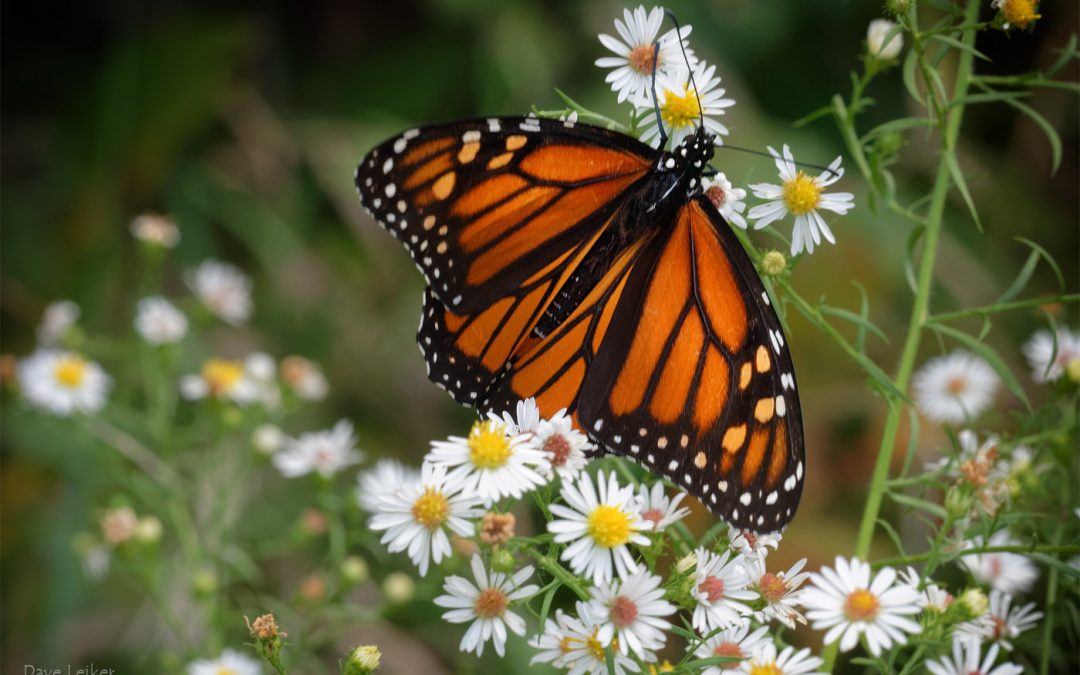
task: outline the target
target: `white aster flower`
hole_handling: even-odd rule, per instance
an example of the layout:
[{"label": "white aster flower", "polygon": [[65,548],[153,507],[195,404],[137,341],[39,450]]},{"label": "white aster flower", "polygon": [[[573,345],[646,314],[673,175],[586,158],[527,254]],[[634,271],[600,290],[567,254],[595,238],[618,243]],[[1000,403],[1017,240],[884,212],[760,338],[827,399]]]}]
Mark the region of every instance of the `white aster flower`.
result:
[{"label": "white aster flower", "polygon": [[809,576],[809,572],[801,572],[806,562],[805,558],[798,561],[785,572],[773,573],[767,571],[764,559],[746,560],[746,568],[750,578],[750,589],[755,590],[766,605],[755,613],[755,619],[763,623],[775,619],[794,631],[797,623],[806,624],[806,619],[799,610],[800,594],[800,587]]},{"label": "white aster flower", "polygon": [[1069,364],[1080,359],[1080,335],[1065,328],[1059,328],[1056,333],[1056,353],[1055,349],[1055,336],[1046,330],[1039,330],[1023,345],[1022,350],[1032,370],[1032,377],[1034,381],[1041,383],[1056,380],[1065,372]]},{"label": "white aster flower", "polygon": [[327,378],[317,364],[305,358],[298,356],[289,356],[282,360],[281,365],[282,378],[285,382],[297,395],[301,400],[318,401],[324,399],[327,395],[329,386]]},{"label": "white aster flower", "polygon": [[990,406],[999,385],[999,377],[984,360],[963,350],[956,350],[950,354],[929,359],[915,374],[912,381],[912,394],[919,411],[927,418],[933,421],[958,424],[970,421]]},{"label": "white aster flower", "polygon": [[732,550],[750,560],[759,559],[763,560],[767,557],[770,548],[776,551],[783,536],[780,532],[764,533],[754,533],[748,530],[740,530],[729,526],[727,533],[729,540],[729,546]]},{"label": "white aster flower", "polygon": [[898,31],[886,42],[888,36],[898,24],[888,19],[874,19],[868,26],[866,39],[868,51],[870,55],[882,61],[891,61],[899,55],[903,47],[902,31]]},{"label": "white aster flower", "polygon": [[273,455],[272,460],[277,469],[286,477],[292,478],[316,472],[324,478],[330,478],[341,469],[362,461],[364,454],[356,449],[356,438],[352,422],[342,419],[332,429],[301,434],[297,439],[287,442],[284,448]]},{"label": "white aster flower", "polygon": [[804,674],[819,675],[825,675],[816,669],[822,665],[823,661],[820,657],[812,656],[808,647],[798,651],[793,646],[788,646],[778,653],[776,647],[771,641],[767,641],[757,649],[750,659],[741,663],[741,672],[756,675],[760,674],[777,675],[800,675]]},{"label": "white aster flower", "polygon": [[171,220],[158,214],[148,213],[134,217],[130,225],[131,234],[138,240],[164,248],[174,248],[180,240],[179,230]]},{"label": "white aster flower", "polygon": [[693,627],[703,633],[718,629],[723,629],[744,621],[743,617],[751,615],[753,610],[746,604],[756,599],[756,593],[748,589],[750,579],[745,567],[745,559],[728,551],[716,554],[699,547],[695,552],[697,560],[694,585],[692,593],[696,603],[692,619]]},{"label": "white aster flower", "polygon": [[639,485],[638,496],[642,518],[653,523],[652,532],[660,532],[687,516],[690,512],[689,508],[679,506],[681,501],[686,497],[686,493],[680,490],[671,499],[667,496],[665,486],[661,481],[657,481],[650,487],[643,483]]},{"label": "white aster flower", "polygon": [[43,312],[41,323],[37,329],[38,342],[44,346],[52,346],[57,344],[76,323],[80,315],[80,308],[76,303],[70,300],[62,300],[50,303]]},{"label": "white aster flower", "polygon": [[630,554],[628,544],[633,543],[643,546],[649,545],[649,539],[641,533],[651,528],[651,522],[643,520],[632,486],[619,487],[614,471],[607,476],[601,471],[597,476],[596,489],[589,474],[582,473],[576,483],[567,482],[561,487],[560,495],[566,505],[553,503],[550,508],[556,519],[548,523],[548,531],[555,534],[555,542],[569,544],[561,555],[561,559],[567,561],[575,574],[583,575],[598,584],[611,580],[614,574],[624,578],[638,571],[638,566]]},{"label": "white aster flower", "polygon": [[921,609],[943,613],[955,599],[949,592],[928,580],[924,582],[920,574],[913,568],[909,566],[904,570],[900,570],[897,575],[901,581],[921,593],[917,603]]},{"label": "white aster flower", "polygon": [[488,412],[487,416],[491,421],[503,423],[509,435],[529,434],[536,431],[541,421],[540,413],[534,398],[530,398],[517,402],[516,409],[516,417],[507,412],[503,412],[501,417],[493,412]]},{"label": "white aster flower", "polygon": [[230,648],[225,648],[219,657],[215,659],[200,659],[189,664],[187,670],[188,675],[259,675],[262,671],[258,660]]},{"label": "white aster flower", "polygon": [[412,467],[408,467],[395,459],[385,458],[379,460],[372,468],[359,474],[358,479],[357,500],[360,508],[370,513],[375,513],[380,505],[382,497],[392,495],[400,486],[420,479],[420,471]]},{"label": "white aster flower", "polygon": [[717,209],[720,214],[729,224],[737,226],[745,230],[748,226],[743,214],[746,208],[745,200],[747,193],[745,189],[733,187],[732,183],[727,178],[724,173],[720,172],[713,177],[707,177],[702,180],[702,188],[705,195]]},{"label": "white aster flower", "polygon": [[471,563],[475,584],[462,577],[454,575],[446,578],[443,589],[448,593],[434,599],[434,604],[451,610],[443,614],[443,618],[451,623],[472,622],[462,639],[458,649],[464,652],[474,652],[478,656],[482,655],[485,643],[491,640],[498,655],[504,657],[507,630],[524,637],[526,624],[522,617],[507,609],[512,603],[533,596],[540,589],[536,584],[521,585],[533,575],[534,568],[528,565],[510,577],[503,573],[486,571],[479,555],[473,555]]},{"label": "white aster flower", "polygon": [[420,479],[406,483],[392,494],[383,496],[370,524],[372,530],[387,530],[381,539],[392,553],[407,550],[410,558],[418,567],[421,576],[425,576],[431,561],[438,564],[452,552],[447,530],[463,537],[472,537],[476,527],[470,519],[480,517],[484,510],[477,508],[480,500],[459,483],[448,480],[445,467],[432,465],[425,462],[422,467]]},{"label": "white aster flower", "polygon": [[822,238],[835,245],[835,238],[819,211],[823,209],[843,215],[854,206],[854,196],[850,193],[823,193],[824,189],[839,180],[844,174],[839,155],[829,166],[828,170],[816,177],[811,177],[796,167],[790,148],[785,143],[782,157],[771,146],[767,149],[773,157],[782,181],[781,185],[765,184],[753,184],[749,186],[757,198],[769,200],[750,209],[748,218],[755,221],[754,228],[760,229],[791,214],[795,221],[792,237],[791,255],[797,255],[804,250],[812,254],[816,245],[820,244]]},{"label": "white aster flower", "polygon": [[662,648],[667,638],[665,631],[671,627],[671,622],[663,618],[674,614],[678,608],[665,600],[661,577],[644,571],[629,576],[622,580],[615,580],[600,584],[590,590],[592,597],[586,609],[600,628],[596,638],[603,644],[617,644],[618,651],[624,655],[631,651],[643,660],[649,661],[647,652],[653,652]]},{"label": "white aster flower", "polygon": [[565,414],[565,410],[560,410],[549,420],[541,420],[527,440],[530,445],[543,452],[550,468],[564,480],[574,480],[589,462],[585,452],[595,447],[584,434],[573,428],[572,419]]},{"label": "white aster flower", "polygon": [[[752,655],[761,651],[765,644],[770,642],[767,626],[762,626],[750,633],[751,624],[748,619],[713,635],[703,642],[694,653],[698,658],[729,657],[747,659]],[[700,675],[738,675],[743,672],[742,663],[733,661],[720,665],[709,666],[702,671]]]},{"label": "white aster flower", "polygon": [[231,325],[238,325],[247,321],[252,311],[251,282],[239,269],[229,263],[213,260],[206,260],[197,267],[186,271],[184,275],[185,282],[209,311]]},{"label": "white aster flower", "polygon": [[[676,69],[684,67],[685,38],[691,33],[691,25],[683,26],[680,33],[684,43],[681,48],[674,28],[664,34],[657,43],[657,36],[664,20],[663,8],[654,7],[647,14],[644,6],[639,6],[632,12],[624,8],[624,20],[615,19],[615,28],[622,40],[602,33],[598,36],[603,46],[617,55],[599,58],[595,63],[598,67],[614,69],[607,75],[606,80],[617,94],[619,104],[628,99],[637,106],[650,105],[652,77],[655,62],[658,80],[668,76]],[[686,48],[686,57],[692,65],[695,61],[691,51]]]},{"label": "white aster flower", "polygon": [[[993,589],[1012,594],[1028,592],[1038,578],[1038,567],[1024,555],[1006,552],[993,552],[961,556],[960,561],[979,582],[987,584]],[[992,547],[1016,545],[1020,543],[1011,537],[1007,530],[1000,530],[991,536],[987,545]],[[983,537],[975,537],[972,541],[972,546],[980,549],[983,545]]]},{"label": "white aster flower", "polygon": [[981,643],[978,638],[969,637],[964,639],[953,641],[952,660],[947,657],[943,657],[936,661],[927,660],[924,665],[928,671],[934,675],[1018,675],[1023,672],[1023,668],[1015,664],[1007,663],[994,666],[1000,647],[996,644],[991,645],[984,659],[980,662]]},{"label": "white aster flower", "polygon": [[520,498],[525,493],[546,482],[544,476],[548,470],[547,457],[545,452],[529,444],[523,435],[509,436],[503,423],[488,420],[476,421],[467,438],[452,436],[446,441],[434,441],[425,461],[450,469],[450,479],[463,481],[466,489],[474,493],[488,506],[504,497]]},{"label": "white aster flower", "polygon": [[191,374],[182,376],[179,383],[181,395],[188,400],[201,400],[209,397],[231,401],[239,405],[249,405],[262,399],[262,391],[259,385],[250,375],[242,362],[215,358],[210,358],[204,362],[199,374]]},{"label": "white aster flower", "polygon": [[1012,641],[1021,633],[1036,626],[1039,620],[1043,617],[1043,613],[1037,611],[1035,603],[1029,603],[1021,607],[1012,606],[1013,597],[1007,593],[995,589],[990,591],[988,608],[984,615],[956,626],[956,639],[971,637],[996,643],[1006,650],[1011,651],[1013,647]]},{"label": "white aster flower", "polygon": [[158,345],[178,342],[186,335],[188,328],[188,322],[184,314],[162,296],[153,296],[142,299],[138,302],[134,324],[137,331],[143,339],[152,344]]},{"label": "white aster flower", "polygon": [[281,390],[276,379],[277,371],[277,366],[274,359],[268,354],[261,352],[253,352],[246,357],[244,362],[245,372],[256,387],[258,400],[269,410],[277,410],[281,404]]},{"label": "white aster flower", "polygon": [[801,599],[814,630],[829,629],[823,640],[826,645],[840,640],[839,651],[846,652],[855,647],[861,634],[865,636],[868,650],[876,657],[894,644],[901,645],[906,644],[906,633],[918,633],[922,628],[908,617],[919,612],[919,592],[905,583],[895,584],[897,573],[893,568],[884,567],[872,578],[870,564],[854,558],[847,560],[838,556],[834,568],[822,567],[820,573],[811,573],[811,585],[802,591]]},{"label": "white aster flower", "polygon": [[74,352],[46,349],[38,351],[18,363],[17,376],[24,398],[32,405],[56,415],[69,416],[75,413],[97,413],[106,405],[110,379],[99,365]]},{"label": "white aster flower", "polygon": [[[705,129],[715,136],[714,144],[721,145],[729,130],[713,117],[725,114],[727,108],[735,104],[735,100],[724,97],[726,90],[718,87],[722,79],[714,76],[716,67],[699,60],[693,68],[693,84],[685,69],[662,81],[657,80],[660,117],[670,139],[671,147],[675,148],[688,136],[692,135],[704,120]],[[641,138],[642,142],[649,143],[661,136],[655,115],[649,115],[645,118]],[[642,112],[653,112],[653,106],[647,103]]]},{"label": "white aster flower", "polygon": [[[600,629],[587,610],[585,604],[579,601],[576,608],[581,618],[557,610],[554,620],[548,619],[542,634],[533,638],[529,644],[541,652],[532,658],[530,664],[545,662],[557,667],[568,669],[574,675],[609,675],[606,660],[606,648],[614,645],[606,645],[598,639]],[[639,672],[639,668],[633,659],[612,648],[615,675],[622,675],[627,672]]]}]

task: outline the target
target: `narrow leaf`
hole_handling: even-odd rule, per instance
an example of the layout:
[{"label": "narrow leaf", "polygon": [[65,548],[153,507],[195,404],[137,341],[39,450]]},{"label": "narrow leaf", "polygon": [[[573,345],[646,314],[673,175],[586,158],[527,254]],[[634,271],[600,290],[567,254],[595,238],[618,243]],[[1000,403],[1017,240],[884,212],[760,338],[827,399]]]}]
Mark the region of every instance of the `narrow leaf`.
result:
[{"label": "narrow leaf", "polygon": [[942,505],[919,498],[914,497],[901,493],[889,492],[890,497],[897,503],[915,510],[932,514],[942,519],[946,518],[946,512]]},{"label": "narrow leaf", "polygon": [[1015,377],[995,351],[982,342],[963,332],[942,324],[930,323],[929,327],[941,335],[950,337],[959,342],[986,361],[995,370],[1012,393],[1023,402],[1026,407],[1031,410],[1030,403],[1023,389]]},{"label": "narrow leaf", "polygon": [[943,157],[950,174],[960,193],[972,217],[979,232],[983,233],[983,228],[974,202],[967,186],[966,180],[953,152],[944,152]]}]

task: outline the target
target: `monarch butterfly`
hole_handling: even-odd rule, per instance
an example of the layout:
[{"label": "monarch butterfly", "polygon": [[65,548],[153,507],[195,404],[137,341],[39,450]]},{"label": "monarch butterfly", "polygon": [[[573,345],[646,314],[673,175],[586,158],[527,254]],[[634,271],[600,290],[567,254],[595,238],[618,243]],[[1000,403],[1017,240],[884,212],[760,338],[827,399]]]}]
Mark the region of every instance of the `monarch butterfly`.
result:
[{"label": "monarch butterfly", "polygon": [[714,136],[701,127],[671,152],[654,149],[627,135],[583,123],[526,117],[477,119],[408,130],[373,149],[356,168],[355,181],[363,207],[407,249],[427,281],[418,338],[431,380],[458,401],[485,412],[512,409],[516,402],[533,396],[544,417],[564,408],[602,451],[624,456],[670,478],[735,527],[758,532],[777,531],[791,520],[801,495],[804,473],[804,442],[794,371],[781,326],[749,256],[701,188],[714,148]]}]

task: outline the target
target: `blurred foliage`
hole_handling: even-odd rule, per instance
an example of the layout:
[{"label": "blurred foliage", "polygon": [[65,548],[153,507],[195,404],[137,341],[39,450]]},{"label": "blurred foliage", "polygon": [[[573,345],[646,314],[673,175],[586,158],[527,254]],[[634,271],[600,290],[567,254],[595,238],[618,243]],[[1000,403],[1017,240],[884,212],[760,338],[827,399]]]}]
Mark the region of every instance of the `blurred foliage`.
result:
[{"label": "blurred foliage", "polygon": [[[275,354],[300,353],[321,363],[331,377],[331,399],[303,422],[313,427],[345,416],[356,422],[365,451],[418,462],[431,439],[462,430],[470,414],[427,383],[413,340],[422,281],[403,251],[362,213],[351,183],[353,164],[374,144],[406,126],[467,116],[517,113],[556,104],[555,85],[596,111],[614,111],[614,101],[592,61],[602,53],[594,34],[610,31],[620,3],[522,0],[405,0],[401,2],[229,3],[24,3],[6,6],[3,34],[0,289],[3,352],[29,352],[42,308],[51,300],[70,297],[81,306],[88,333],[129,325],[138,284],[127,222],[145,209],[172,214],[184,233],[175,258],[183,266],[211,256],[237,261],[254,276],[256,313],[250,330],[219,335],[219,351],[237,356],[257,347]],[[69,542],[76,531],[91,527],[102,503],[100,454],[90,454],[45,420],[0,428],[2,480],[2,667],[93,660],[96,666],[135,667],[146,614],[132,586],[84,583]],[[1023,235],[1056,254],[1070,293],[1078,289],[1078,101],[1067,92],[1044,88],[1025,100],[1063,135],[1064,161],[1051,177],[1051,149],[1035,124],[1007,106],[971,106],[960,148],[987,234],[979,235],[956,196],[942,244],[937,309],[980,305],[1000,295],[1030,252],[1014,238]],[[732,144],[753,148],[788,142],[802,158],[830,159],[841,150],[828,119],[794,130],[790,123],[846,89],[870,19],[880,15],[880,2],[680,1],[669,3],[739,104],[728,115]],[[848,550],[883,413],[855,370],[797,316],[792,316],[790,340],[803,394],[810,473],[802,509],[779,554],[786,561],[808,556],[811,568],[833,551]],[[803,294],[854,308],[860,295],[846,277],[860,278],[874,302],[874,320],[892,340],[868,345],[875,359],[889,364],[905,325],[910,301],[900,256],[908,231],[860,205],[836,229],[841,245],[824,249],[792,279]],[[1032,33],[981,33],[977,47],[993,60],[979,67],[1006,74],[1049,65],[1079,19],[1076,2],[1043,1],[1042,19]],[[438,622],[434,608],[406,606],[365,635],[371,640],[422,641],[416,663],[454,671],[456,634]],[[1037,312],[1019,312],[997,319],[993,339],[1021,372],[1018,346],[1040,321]],[[938,158],[926,152],[908,153],[896,172],[901,193],[924,193]],[[748,182],[772,174],[771,162],[731,151],[715,161],[730,175]],[[869,123],[900,117],[906,105],[896,71],[887,74]],[[252,527],[272,538],[292,529],[301,504],[276,504]],[[1057,283],[1043,266],[1028,288],[1053,292]],[[920,447],[942,442],[940,432],[923,428]],[[178,268],[164,279],[166,289],[180,291]],[[511,642],[511,664],[528,660]],[[387,672],[410,672],[410,666],[386,662]],[[916,132],[905,139],[916,150],[925,143]],[[237,616],[235,641],[244,634]]]}]

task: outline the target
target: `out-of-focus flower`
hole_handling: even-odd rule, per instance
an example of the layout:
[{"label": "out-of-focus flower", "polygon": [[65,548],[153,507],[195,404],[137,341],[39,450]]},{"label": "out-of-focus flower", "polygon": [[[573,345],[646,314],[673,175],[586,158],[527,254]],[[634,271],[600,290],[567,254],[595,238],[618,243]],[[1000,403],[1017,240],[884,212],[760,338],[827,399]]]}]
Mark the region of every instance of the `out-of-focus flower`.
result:
[{"label": "out-of-focus flower", "polygon": [[651,487],[643,483],[639,485],[638,496],[642,518],[653,523],[652,532],[660,532],[690,514],[689,508],[678,506],[687,493],[680,491],[670,498],[667,495],[663,482],[657,481]]},{"label": "out-of-focus flower", "polygon": [[325,599],[327,594],[327,584],[320,574],[311,574],[303,579],[300,585],[299,592],[300,597],[304,600],[311,603],[316,603]]},{"label": "out-of-focus flower", "polygon": [[497,654],[503,657],[508,630],[520,636],[525,636],[526,623],[517,613],[508,610],[511,604],[534,595],[540,589],[536,584],[522,585],[532,576],[534,569],[529,565],[511,576],[497,572],[487,572],[479,556],[473,556],[470,564],[476,584],[462,577],[454,575],[446,578],[444,585],[445,594],[434,599],[434,604],[451,610],[443,614],[443,618],[451,623],[472,622],[462,639],[458,649],[464,652],[474,652],[478,656],[482,655],[485,643],[490,639]]},{"label": "out-of-focus flower", "polygon": [[[762,626],[750,633],[751,625],[749,621],[745,621],[712,635],[699,646],[694,653],[701,658],[724,657],[747,659],[753,654],[759,652],[770,639],[767,626]],[[722,665],[709,666],[702,671],[701,675],[738,675],[744,672],[741,662],[730,662]]]},{"label": "out-of-focus flower", "polygon": [[705,195],[715,207],[722,217],[729,223],[743,229],[747,229],[747,222],[742,214],[746,208],[745,200],[747,193],[745,189],[734,187],[722,171],[713,177],[707,177],[702,180],[702,188]]},{"label": "out-of-focus flower", "polygon": [[843,652],[850,651],[858,642],[860,635],[864,636],[870,653],[876,657],[894,645],[904,645],[908,639],[905,633],[918,633],[922,628],[908,617],[919,612],[919,591],[902,582],[896,584],[897,574],[893,568],[883,567],[872,577],[870,565],[856,558],[848,560],[838,556],[834,568],[822,567],[820,573],[811,573],[811,585],[802,591],[801,599],[815,630],[828,629],[823,641],[826,645],[839,641],[839,649]]},{"label": "out-of-focus flower", "polygon": [[985,613],[973,620],[959,624],[955,629],[957,636],[971,636],[999,644],[1004,649],[1010,651],[1014,648],[1012,642],[1021,633],[1036,626],[1039,620],[1043,617],[1043,613],[1036,610],[1035,602],[1022,606],[1012,606],[1013,597],[1007,593],[997,590],[992,590],[989,595],[988,606]]},{"label": "out-of-focus flower", "polygon": [[303,529],[309,535],[320,536],[326,533],[329,527],[329,521],[325,513],[318,508],[310,507],[303,511],[300,521]]},{"label": "out-of-focus flower", "polygon": [[481,501],[459,482],[449,480],[445,468],[424,463],[419,480],[406,483],[392,494],[383,496],[370,523],[371,530],[385,530],[382,540],[391,552],[407,550],[410,558],[424,577],[432,560],[437,564],[450,555],[451,548],[447,530],[463,537],[472,537],[476,528],[470,519],[480,517],[484,511],[476,507]]},{"label": "out-of-focus flower", "polygon": [[584,468],[588,462],[585,452],[594,447],[585,435],[573,428],[573,423],[570,417],[566,415],[565,410],[560,410],[549,420],[541,420],[528,440],[531,445],[544,453],[549,466],[564,480],[574,480]]},{"label": "out-of-focus flower", "polygon": [[111,564],[112,548],[108,545],[100,541],[88,532],[83,532],[76,535],[72,541],[72,546],[81,559],[82,570],[87,579],[94,581],[99,581],[107,575]]},{"label": "out-of-focus flower", "polygon": [[223,400],[230,400],[239,405],[248,405],[261,400],[261,391],[259,385],[248,373],[243,362],[214,358],[205,361],[198,375],[193,374],[185,375],[180,378],[180,393],[186,400],[198,400],[210,397]]},{"label": "out-of-focus flower", "polygon": [[791,214],[795,221],[792,236],[791,255],[797,255],[804,250],[811,254],[822,238],[835,245],[835,238],[819,211],[826,210],[843,215],[854,206],[854,196],[850,193],[824,193],[824,189],[838,181],[844,173],[841,163],[841,157],[837,157],[822,174],[813,178],[797,168],[789,147],[785,144],[782,149],[783,157],[771,147],[767,149],[773,157],[782,182],[781,186],[764,183],[749,185],[756,197],[770,201],[752,207],[746,217],[754,221],[753,229],[760,229]]},{"label": "out-of-focus flower", "polygon": [[467,438],[452,436],[446,441],[434,441],[425,461],[448,469],[450,480],[463,482],[466,489],[475,493],[487,506],[504,497],[519,498],[526,492],[546,482],[544,476],[549,468],[546,452],[529,444],[523,435],[509,436],[504,424],[490,420],[476,421]]},{"label": "out-of-focus flower", "polygon": [[307,359],[299,356],[289,356],[282,360],[281,365],[282,378],[291,389],[303,400],[318,401],[326,397],[329,387],[327,379],[318,365]]},{"label": "out-of-focus flower", "polygon": [[482,518],[480,530],[480,540],[489,545],[503,545],[513,538],[514,534],[516,518],[512,513],[501,514],[488,511]]},{"label": "out-of-focus flower", "polygon": [[867,47],[870,55],[882,61],[890,61],[896,58],[902,50],[903,46],[902,32],[899,31],[886,42],[890,32],[897,27],[896,23],[887,19],[875,19],[868,24],[867,35]]},{"label": "out-of-focus flower", "polygon": [[219,587],[218,577],[214,570],[208,567],[204,567],[196,571],[193,576],[191,582],[193,591],[198,595],[202,597],[210,596],[216,593]]},{"label": "out-of-focus flower", "polygon": [[919,411],[930,420],[955,424],[963,423],[977,416],[991,405],[999,384],[999,378],[990,366],[981,358],[962,350],[956,350],[950,354],[929,359],[915,374],[912,381],[912,393]]},{"label": "out-of-focus flower", "polygon": [[291,478],[317,472],[324,478],[329,478],[342,469],[362,461],[364,454],[356,448],[356,436],[351,422],[347,420],[339,420],[332,429],[301,434],[297,439],[289,441],[281,451],[273,455],[272,460],[274,464],[283,475]]},{"label": "out-of-focus flower", "polygon": [[245,372],[255,385],[259,402],[269,410],[277,410],[281,404],[281,392],[276,380],[277,368],[275,361],[271,356],[263,352],[253,352],[246,357],[244,363]]},{"label": "out-of-focus flower", "polygon": [[970,637],[954,640],[952,658],[943,657],[938,660],[927,660],[924,665],[932,675],[1020,675],[1024,669],[1014,664],[1006,663],[994,666],[999,650],[999,645],[995,644],[991,645],[984,659],[980,663],[981,644],[978,638]]},{"label": "out-of-focus flower", "polygon": [[137,331],[143,339],[152,344],[158,345],[172,343],[179,341],[186,335],[188,328],[188,322],[184,314],[162,296],[153,296],[142,299],[138,302],[134,324]]},{"label": "out-of-focus flower", "polygon": [[252,312],[251,283],[247,276],[231,264],[215,260],[206,260],[197,267],[187,270],[184,275],[185,282],[210,312],[231,325],[239,325],[247,321]]},{"label": "out-of-focus flower", "polygon": [[[606,645],[598,639],[599,628],[582,602],[577,602],[578,617],[556,610],[555,619],[547,619],[542,634],[533,638],[529,643],[540,652],[531,659],[530,664],[545,662],[578,674],[608,675]],[[615,675],[623,675],[628,672],[639,672],[639,668],[632,659],[614,648],[612,652]]]},{"label": "out-of-focus flower", "polygon": [[150,544],[155,543],[161,539],[163,528],[162,524],[159,518],[153,515],[147,515],[138,519],[133,534],[134,539],[140,542]]},{"label": "out-of-focus flower", "polygon": [[617,650],[624,655],[632,652],[639,658],[646,661],[654,660],[650,653],[662,648],[666,642],[666,632],[671,626],[671,622],[664,618],[677,612],[677,607],[665,600],[661,577],[647,572],[633,574],[621,580],[613,580],[599,585],[591,589],[592,600],[586,605],[588,611],[600,628],[596,638],[603,644],[617,645]]},{"label": "out-of-focus flower", "polygon": [[703,633],[727,628],[745,621],[753,611],[748,605],[757,595],[747,588],[750,582],[743,558],[728,551],[717,554],[700,547],[696,551],[697,563],[692,594],[696,604],[692,618],[693,627]]},{"label": "out-of-focus flower", "polygon": [[408,467],[395,459],[382,458],[371,469],[361,472],[358,476],[357,500],[360,507],[369,513],[375,513],[378,509],[382,497],[392,495],[400,486],[420,480],[420,471],[412,467]]},{"label": "out-of-focus flower", "polygon": [[[1038,578],[1038,568],[1024,555],[1006,552],[992,552],[970,555],[963,555],[959,560],[979,582],[987,584],[993,589],[1012,594],[1028,592]],[[1010,536],[1007,530],[999,530],[990,537],[987,546],[993,547],[1015,545],[1019,543]],[[983,546],[983,538],[975,537],[970,544],[978,549]]]},{"label": "out-of-focus flower", "polygon": [[362,583],[368,579],[370,575],[370,570],[366,561],[361,557],[354,555],[349,555],[341,563],[340,570],[342,578],[348,582],[354,584]]},{"label": "out-of-focus flower", "polygon": [[506,433],[512,436],[527,434],[536,432],[541,420],[539,409],[533,397],[518,402],[516,406],[516,418],[508,412],[503,412],[501,417],[493,412],[488,412],[488,417],[491,421],[504,423],[506,429]]},{"label": "out-of-focus flower", "polygon": [[548,523],[547,530],[554,533],[556,542],[569,544],[559,557],[569,563],[571,569],[598,584],[613,579],[613,573],[623,578],[638,571],[638,566],[629,552],[629,543],[647,546],[650,540],[641,533],[651,528],[652,523],[643,519],[632,486],[619,486],[614,472],[606,475],[602,471],[597,474],[596,488],[587,473],[582,473],[576,483],[565,483],[559,494],[566,505],[554,503],[549,506],[555,519]]},{"label": "out-of-focus flower", "polygon": [[415,582],[411,576],[402,572],[395,571],[390,573],[383,579],[382,590],[384,596],[387,601],[396,604],[403,604],[410,601],[415,596]]},{"label": "out-of-focus flower", "polygon": [[794,631],[797,623],[806,624],[806,619],[799,610],[800,587],[810,574],[801,571],[806,562],[805,558],[798,561],[785,572],[772,573],[766,570],[765,559],[746,560],[746,569],[750,578],[750,588],[758,593],[765,606],[755,613],[755,618],[764,623],[775,619]]},{"label": "out-of-focus flower", "polygon": [[[625,8],[623,20],[615,19],[615,28],[622,40],[602,33],[598,37],[603,46],[617,55],[599,58],[595,63],[598,67],[614,69],[607,75],[606,80],[617,94],[619,104],[628,99],[637,106],[650,105],[654,63],[657,71],[657,79],[662,81],[684,66],[683,50],[685,46],[685,38],[691,33],[691,25],[683,26],[680,35],[684,42],[681,47],[675,29],[671,29],[657,41],[656,37],[664,20],[663,8],[655,7],[647,14],[644,6],[639,6],[632,12]],[[687,49],[686,54],[691,63],[695,62],[691,51]]]},{"label": "out-of-focus flower", "polygon": [[77,412],[91,414],[99,412],[106,404],[110,379],[98,364],[87,360],[77,353],[47,349],[38,351],[20,362],[16,371],[24,398],[34,406],[56,415],[69,416]]},{"label": "out-of-focus flower", "polygon": [[769,549],[777,550],[783,535],[779,532],[765,533],[755,533],[748,530],[741,530],[729,527],[727,533],[730,548],[749,560],[764,560],[769,553]]},{"label": "out-of-focus flower", "polygon": [[1024,29],[1031,25],[1035,21],[1042,17],[1038,12],[1038,0],[992,0],[992,7],[998,10],[1004,20],[1002,28],[1008,30],[1013,27]]},{"label": "out-of-focus flower", "polygon": [[230,648],[226,648],[217,659],[202,659],[192,662],[187,669],[188,675],[260,675],[261,671],[259,662],[253,658]]},{"label": "out-of-focus flower", "polygon": [[135,217],[130,224],[131,233],[138,240],[152,245],[172,249],[179,243],[180,235],[178,228],[169,218],[153,213],[145,213]]},{"label": "out-of-focus flower", "polygon": [[38,342],[44,346],[53,346],[60,342],[67,333],[76,323],[80,315],[80,307],[74,302],[67,299],[50,303],[43,312],[41,323],[37,330]]},{"label": "out-of-focus flower", "polygon": [[252,434],[252,444],[257,451],[267,456],[271,456],[280,450],[290,439],[280,428],[275,425],[267,423],[257,427]]},{"label": "out-of-focus flower", "polygon": [[932,582],[927,581],[924,586],[921,576],[910,566],[904,570],[897,571],[900,581],[918,591],[922,594],[917,602],[921,609],[943,613],[955,599],[952,595]]},{"label": "out-of-focus flower", "polygon": [[[693,66],[693,83],[685,70],[657,83],[660,117],[670,139],[671,147],[675,148],[687,137],[693,134],[703,121],[706,130],[715,136],[714,144],[721,145],[729,130],[714,117],[725,114],[727,108],[735,105],[735,100],[723,97],[726,90],[719,87],[722,78],[715,77],[715,67],[700,61]],[[655,115],[648,115],[645,120],[640,140],[648,144],[660,138],[660,131]],[[651,113],[653,109],[651,102],[639,107]]]},{"label": "out-of-focus flower", "polygon": [[1055,349],[1055,336],[1046,330],[1039,330],[1023,345],[1022,350],[1032,370],[1032,379],[1040,383],[1056,380],[1064,374],[1072,362],[1080,360],[1080,335],[1068,329],[1061,328],[1056,331],[1056,353]]},{"label": "out-of-focus flower", "polygon": [[797,651],[795,647],[788,646],[778,653],[776,647],[771,641],[767,641],[756,649],[749,659],[741,664],[743,673],[778,675],[824,675],[815,669],[822,665],[823,661],[820,657],[812,656],[808,647]]}]

